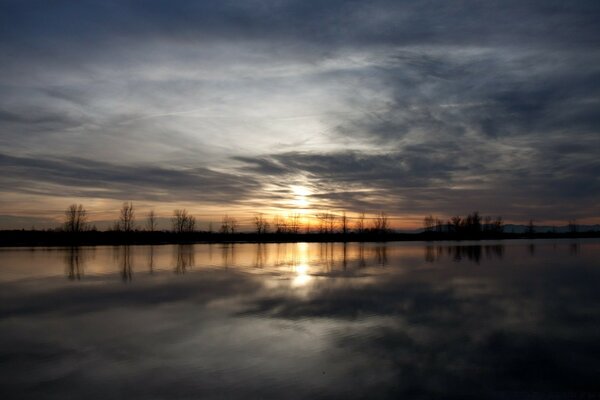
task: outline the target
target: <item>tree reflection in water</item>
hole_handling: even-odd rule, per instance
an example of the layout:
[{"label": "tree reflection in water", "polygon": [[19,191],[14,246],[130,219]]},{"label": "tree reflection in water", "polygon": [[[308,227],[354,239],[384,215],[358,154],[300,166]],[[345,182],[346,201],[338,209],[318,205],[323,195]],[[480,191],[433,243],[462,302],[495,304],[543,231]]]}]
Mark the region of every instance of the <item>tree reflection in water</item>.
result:
[{"label": "tree reflection in water", "polygon": [[[503,257],[505,249],[504,245],[500,244],[495,244],[493,245],[480,245],[446,246],[445,256],[446,256],[456,262],[460,262],[464,259],[477,263],[481,261],[483,253],[488,261],[489,260],[496,259],[501,260]],[[428,245],[424,247],[424,261],[431,263],[441,261],[444,256],[444,246],[438,246]]]},{"label": "tree reflection in water", "polygon": [[186,272],[188,268],[193,267],[195,263],[194,245],[190,244],[181,244],[176,246],[175,263],[175,268],[174,272],[177,274],[182,274]]},{"label": "tree reflection in water", "polygon": [[72,246],[67,249],[65,256],[66,273],[68,280],[79,280],[83,277],[86,258],[86,255],[84,250],[77,246]]},{"label": "tree reflection in water", "polygon": [[148,248],[148,265],[149,273],[152,274],[154,273],[154,253],[155,249],[153,248],[155,247],[154,245],[150,245]]}]

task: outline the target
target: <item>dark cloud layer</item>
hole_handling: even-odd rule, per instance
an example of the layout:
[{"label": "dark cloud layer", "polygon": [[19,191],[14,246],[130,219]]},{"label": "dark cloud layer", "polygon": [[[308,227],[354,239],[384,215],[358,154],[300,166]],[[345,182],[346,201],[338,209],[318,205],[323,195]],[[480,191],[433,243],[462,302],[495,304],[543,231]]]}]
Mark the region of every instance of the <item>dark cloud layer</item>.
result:
[{"label": "dark cloud layer", "polygon": [[102,197],[114,199],[129,198],[139,200],[173,201],[181,196],[195,200],[214,203],[231,202],[244,199],[258,187],[258,183],[252,178],[223,173],[204,168],[175,169],[149,165],[121,165],[98,161],[93,161],[75,157],[58,159],[48,159],[17,157],[0,154],[0,165],[6,174],[0,180],[5,185],[13,190],[32,194],[53,195],[57,187],[65,187],[71,190],[63,195],[78,197]]},{"label": "dark cloud layer", "polygon": [[271,195],[285,200],[291,181],[313,189],[312,206],[352,210],[385,208],[397,214],[438,213],[448,215],[476,209],[514,219],[597,219],[600,196],[600,51],[600,4],[596,1],[468,1],[456,3],[437,1],[160,1],[147,1],[3,1],[0,5],[0,49],[6,56],[0,66],[0,144],[3,149],[2,163],[11,172],[2,177],[0,191],[50,195],[57,191],[74,196],[125,200],[137,197],[163,201],[235,203]]}]

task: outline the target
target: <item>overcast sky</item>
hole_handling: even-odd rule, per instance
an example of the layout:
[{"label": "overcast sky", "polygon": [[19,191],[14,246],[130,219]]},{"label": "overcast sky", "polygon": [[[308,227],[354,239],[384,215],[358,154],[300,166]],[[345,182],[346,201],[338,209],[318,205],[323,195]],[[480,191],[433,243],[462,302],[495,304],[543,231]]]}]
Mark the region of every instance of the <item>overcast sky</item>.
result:
[{"label": "overcast sky", "polygon": [[413,226],[429,212],[445,218],[475,210],[516,222],[563,223],[570,219],[600,223],[600,1],[252,1],[84,1],[0,1],[0,227],[54,224],[69,203],[80,202],[99,220],[115,218],[121,202],[132,200],[140,213],[153,208],[166,217],[177,207],[187,207],[202,221],[216,220],[225,212],[242,216],[258,211],[283,214],[301,211],[309,215],[319,210],[376,212],[383,209],[397,218],[395,225]]}]

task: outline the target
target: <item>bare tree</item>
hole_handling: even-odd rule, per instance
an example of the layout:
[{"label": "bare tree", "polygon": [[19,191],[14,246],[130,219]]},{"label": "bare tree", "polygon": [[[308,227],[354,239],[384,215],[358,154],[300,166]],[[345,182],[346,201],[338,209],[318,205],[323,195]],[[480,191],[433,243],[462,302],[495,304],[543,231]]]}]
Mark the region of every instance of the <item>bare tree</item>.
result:
[{"label": "bare tree", "polygon": [[330,234],[334,232],[336,228],[337,220],[337,216],[330,212],[322,212],[324,213],[319,213],[315,216],[319,222],[319,233],[326,233]]},{"label": "bare tree", "polygon": [[135,228],[135,215],[133,205],[130,201],[129,203],[125,202],[122,206],[118,223],[118,230],[126,232],[132,232]]},{"label": "bare tree", "polygon": [[335,231],[337,222],[337,217],[335,214],[331,213],[327,213],[327,225],[328,233],[332,234]]},{"label": "bare tree", "polygon": [[530,219],[526,229],[526,233],[530,235],[533,235],[535,232],[535,228],[534,221],[531,219]]},{"label": "bare tree", "polygon": [[300,228],[300,214],[296,213],[293,213],[288,219],[288,229],[290,233],[296,234],[299,232]]},{"label": "bare tree", "polygon": [[342,214],[341,219],[341,228],[342,234],[346,235],[347,234],[349,230],[348,221],[348,216],[347,218],[345,210]]},{"label": "bare tree", "polygon": [[193,232],[195,228],[195,217],[188,214],[188,212],[184,209],[174,209],[174,215],[172,219],[172,223],[173,231],[177,233]]},{"label": "bare tree", "polygon": [[461,230],[463,225],[463,221],[461,217],[459,216],[452,216],[449,222],[452,227],[452,228],[455,233],[459,233]]},{"label": "bare tree", "polygon": [[424,231],[427,232],[432,232],[434,227],[434,217],[431,215],[424,217]]},{"label": "bare tree", "polygon": [[365,214],[366,213],[362,212],[358,215],[355,228],[358,233],[364,233],[365,231]]},{"label": "bare tree", "polygon": [[157,224],[155,211],[154,210],[150,210],[147,214],[146,225],[147,230],[151,232],[157,231],[156,230]]},{"label": "bare tree", "polygon": [[502,233],[504,230],[504,224],[502,216],[498,216],[492,223],[492,231],[495,233]]},{"label": "bare tree", "polygon": [[573,219],[572,219],[568,221],[568,226],[569,232],[573,234],[577,233],[579,229],[578,228],[577,220]]},{"label": "bare tree", "polygon": [[233,217],[229,217],[228,215],[224,215],[222,219],[221,228],[221,233],[228,234],[232,234],[236,232],[238,225],[237,221],[238,220]]},{"label": "bare tree", "polygon": [[384,233],[389,231],[389,219],[386,213],[382,211],[378,213],[375,217],[373,221],[373,230],[379,233]]},{"label": "bare tree", "polygon": [[259,213],[255,215],[254,219],[254,223],[256,228],[256,232],[259,234],[264,234],[268,232],[269,228],[269,223],[265,218],[263,213]]},{"label": "bare tree", "polygon": [[88,222],[87,212],[81,204],[71,204],[65,212],[64,230],[68,232],[74,232],[72,233],[80,232],[84,231],[88,229]]},{"label": "bare tree", "polygon": [[286,233],[288,229],[286,220],[277,214],[273,219],[273,225],[275,229],[275,232],[278,234]]},{"label": "bare tree", "polygon": [[327,232],[327,224],[328,214],[326,213],[317,213],[315,216],[318,221],[318,232],[322,234]]}]

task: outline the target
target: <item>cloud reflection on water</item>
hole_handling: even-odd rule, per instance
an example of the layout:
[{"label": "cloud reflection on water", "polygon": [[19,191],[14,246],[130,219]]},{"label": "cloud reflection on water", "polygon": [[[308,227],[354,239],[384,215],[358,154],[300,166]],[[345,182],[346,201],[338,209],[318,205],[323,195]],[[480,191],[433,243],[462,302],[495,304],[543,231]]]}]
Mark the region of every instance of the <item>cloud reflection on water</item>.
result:
[{"label": "cloud reflection on water", "polygon": [[[36,254],[67,268],[67,278],[80,270],[80,280],[65,279],[64,268],[56,275],[33,274],[20,280],[0,281],[0,372],[0,393],[20,393],[22,398],[63,397],[66,393],[93,398],[201,397],[206,398],[336,398],[461,397],[469,393],[481,398],[495,398],[525,390],[548,392],[600,391],[596,378],[599,352],[597,337],[600,320],[600,273],[597,262],[600,246],[593,241],[581,243],[574,254],[568,242],[549,243],[537,240],[533,256],[527,243],[477,245],[435,244],[244,244],[64,249]],[[112,261],[103,274],[97,274],[97,263]],[[124,269],[132,279],[120,284]],[[11,258],[2,251],[0,261]]]}]

